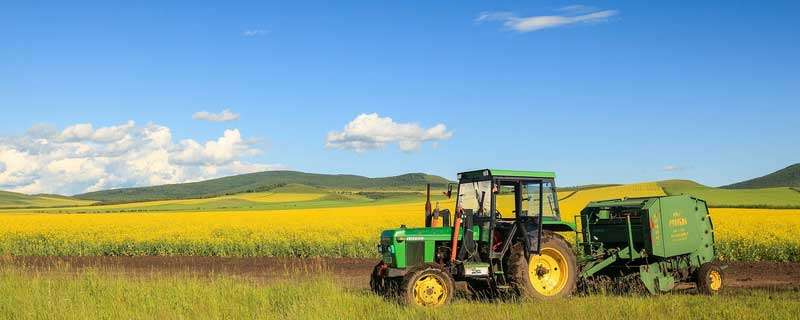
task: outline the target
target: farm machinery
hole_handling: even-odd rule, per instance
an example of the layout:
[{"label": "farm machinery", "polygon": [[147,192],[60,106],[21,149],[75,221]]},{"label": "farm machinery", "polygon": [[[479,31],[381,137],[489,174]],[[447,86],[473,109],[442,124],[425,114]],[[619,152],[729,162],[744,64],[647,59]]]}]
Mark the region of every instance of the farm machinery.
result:
[{"label": "farm machinery", "polygon": [[[723,270],[715,261],[713,228],[705,201],[687,196],[671,196],[609,200],[589,203],[575,218],[582,228],[562,219],[556,191],[555,174],[551,172],[488,169],[458,173],[458,183],[450,185],[446,194],[448,198],[455,196],[455,211],[443,210],[431,210],[429,187],[425,228],[402,227],[383,231],[378,248],[382,259],[373,269],[370,281],[372,291],[381,295],[398,298],[402,304],[432,307],[447,304],[452,298],[457,286],[464,286],[477,295],[490,298],[509,295],[528,299],[545,300],[569,296],[577,290],[588,292],[610,288],[616,291],[642,290],[653,294],[671,291],[681,283],[694,283],[700,293],[715,294],[723,289]],[[572,244],[567,239],[574,233]]]}]

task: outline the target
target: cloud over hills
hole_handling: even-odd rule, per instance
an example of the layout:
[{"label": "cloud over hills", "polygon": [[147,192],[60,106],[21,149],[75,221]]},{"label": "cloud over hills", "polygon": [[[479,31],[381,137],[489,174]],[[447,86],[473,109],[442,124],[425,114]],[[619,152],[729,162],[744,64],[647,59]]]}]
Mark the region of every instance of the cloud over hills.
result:
[{"label": "cloud over hills", "polygon": [[170,127],[154,124],[140,126],[131,121],[118,125],[96,128],[90,123],[75,124],[60,130],[46,126],[34,126],[23,135],[14,137],[0,137],[0,189],[26,193],[51,193],[72,194],[111,188],[139,186],[196,181],[228,175],[276,169],[283,166],[246,162],[245,158],[261,153],[260,149],[251,141],[244,139],[238,129],[225,130],[221,137],[201,143],[192,139],[174,140]]}]

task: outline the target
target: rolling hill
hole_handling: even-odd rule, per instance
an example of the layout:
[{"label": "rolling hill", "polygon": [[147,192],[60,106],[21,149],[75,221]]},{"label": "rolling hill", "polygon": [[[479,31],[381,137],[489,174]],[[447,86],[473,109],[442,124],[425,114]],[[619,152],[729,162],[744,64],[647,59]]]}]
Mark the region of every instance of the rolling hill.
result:
[{"label": "rolling hill", "polygon": [[19,193],[4,191],[0,191],[0,208],[16,208],[39,207],[54,207],[71,206],[88,205],[93,203],[96,201],[78,199],[57,195],[49,195],[45,194],[39,195],[28,195]]},{"label": "rolling hill", "polygon": [[73,198],[106,202],[128,202],[157,200],[202,198],[252,192],[277,191],[288,188],[295,190],[299,188],[314,189],[343,190],[420,190],[428,183],[437,188],[444,188],[449,181],[442,177],[419,173],[413,173],[390,177],[372,178],[354,175],[336,175],[307,173],[292,171],[268,171],[227,177],[197,182],[146,187],[107,190],[87,193],[74,196]]},{"label": "rolling hill", "polygon": [[733,184],[721,187],[725,189],[743,189],[764,188],[789,187],[800,188],[800,163],[798,163],[764,176]]},{"label": "rolling hill", "polygon": [[658,185],[663,189],[666,194],[671,195],[688,194],[705,200],[710,207],[741,208],[800,208],[800,192],[788,187],[762,188],[756,189],[726,189],[710,187],[688,180],[668,180],[664,181],[659,181]]}]

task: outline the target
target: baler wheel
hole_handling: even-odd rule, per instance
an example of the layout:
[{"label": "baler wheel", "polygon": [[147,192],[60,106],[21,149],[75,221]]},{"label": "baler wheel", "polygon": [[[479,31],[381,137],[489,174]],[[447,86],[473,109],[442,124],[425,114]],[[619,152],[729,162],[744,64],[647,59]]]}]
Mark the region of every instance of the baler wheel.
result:
[{"label": "baler wheel", "polygon": [[724,288],[724,275],[722,269],[717,265],[713,263],[704,263],[698,270],[695,278],[698,292],[709,295],[715,295],[721,292]]}]

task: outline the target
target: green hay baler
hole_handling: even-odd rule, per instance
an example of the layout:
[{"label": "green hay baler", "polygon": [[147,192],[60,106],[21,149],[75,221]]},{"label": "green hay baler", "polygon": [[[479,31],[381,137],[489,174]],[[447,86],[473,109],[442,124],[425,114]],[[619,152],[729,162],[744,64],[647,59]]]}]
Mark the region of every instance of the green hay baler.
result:
[{"label": "green hay baler", "polygon": [[699,291],[705,293],[715,293],[722,288],[722,268],[712,263],[715,259],[713,227],[705,201],[684,195],[635,199],[625,199],[595,202],[586,205],[578,218],[581,224],[581,232],[577,233],[578,262],[582,266],[579,276],[581,284],[588,288],[613,283],[616,287],[633,288],[640,284],[651,293],[671,291],[680,282],[695,282]]}]

